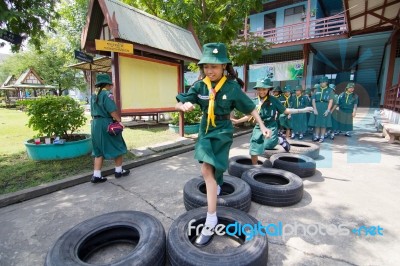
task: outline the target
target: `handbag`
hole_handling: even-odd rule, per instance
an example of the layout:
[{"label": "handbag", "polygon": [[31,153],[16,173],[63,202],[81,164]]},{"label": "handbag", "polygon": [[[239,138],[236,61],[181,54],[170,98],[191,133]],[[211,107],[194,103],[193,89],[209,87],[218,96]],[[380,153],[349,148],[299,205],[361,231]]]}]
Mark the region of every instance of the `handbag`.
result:
[{"label": "handbag", "polygon": [[116,136],[122,133],[123,129],[123,126],[118,122],[114,122],[109,124],[107,130],[108,134],[112,136]]}]

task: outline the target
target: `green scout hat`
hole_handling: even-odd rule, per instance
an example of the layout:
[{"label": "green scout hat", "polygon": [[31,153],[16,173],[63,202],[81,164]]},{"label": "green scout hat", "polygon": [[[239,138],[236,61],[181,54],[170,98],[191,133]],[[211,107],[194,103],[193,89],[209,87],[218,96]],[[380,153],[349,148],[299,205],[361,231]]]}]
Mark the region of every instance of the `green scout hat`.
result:
[{"label": "green scout hat", "polygon": [[325,82],[329,82],[329,81],[328,77],[324,76],[320,78],[320,83]]},{"label": "green scout hat", "polygon": [[311,88],[306,88],[305,93],[307,94],[311,94]]},{"label": "green scout hat", "polygon": [[111,79],[109,75],[107,74],[97,74],[96,79],[95,87],[96,86],[100,84],[113,84]]},{"label": "green scout hat", "polygon": [[275,87],[272,91],[276,91],[281,92],[281,87],[279,85]]},{"label": "green scout hat", "polygon": [[268,89],[273,88],[272,83],[273,82],[269,79],[265,78],[265,79],[258,80],[256,84],[253,88],[253,89],[262,88]]},{"label": "green scout hat", "polygon": [[320,88],[320,84],[315,84],[314,87],[314,89],[319,89]]},{"label": "green scout hat", "polygon": [[291,86],[290,85],[286,85],[283,90],[284,94],[286,92],[291,92]]},{"label": "green scout hat", "polygon": [[351,82],[347,84],[346,89],[351,88],[349,87],[355,88],[355,83]]},{"label": "green scout hat", "polygon": [[301,85],[298,85],[295,87],[295,91],[300,90],[302,91],[303,90]]},{"label": "green scout hat", "polygon": [[208,43],[203,46],[203,53],[198,65],[205,64],[227,64],[232,62],[229,59],[227,54],[227,50],[225,44],[221,43]]}]

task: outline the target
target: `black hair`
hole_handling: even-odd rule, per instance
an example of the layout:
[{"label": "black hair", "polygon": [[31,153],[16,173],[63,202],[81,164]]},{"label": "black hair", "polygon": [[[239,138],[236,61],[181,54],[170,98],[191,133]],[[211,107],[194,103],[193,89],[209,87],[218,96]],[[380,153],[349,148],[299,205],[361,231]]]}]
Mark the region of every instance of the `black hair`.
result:
[{"label": "black hair", "polygon": [[[227,76],[228,79],[231,80],[236,80],[243,89],[244,86],[244,82],[238,77],[237,73],[234,69],[232,64],[230,63],[228,64],[226,64]],[[200,79],[202,79],[206,76],[204,72],[204,66],[202,63],[200,66],[199,64],[200,70]]]},{"label": "black hair", "polygon": [[97,93],[95,103],[99,103],[98,102],[99,97],[98,96],[102,90],[103,90],[106,85],[108,85],[108,83],[100,83],[94,86],[97,88],[100,88]]}]

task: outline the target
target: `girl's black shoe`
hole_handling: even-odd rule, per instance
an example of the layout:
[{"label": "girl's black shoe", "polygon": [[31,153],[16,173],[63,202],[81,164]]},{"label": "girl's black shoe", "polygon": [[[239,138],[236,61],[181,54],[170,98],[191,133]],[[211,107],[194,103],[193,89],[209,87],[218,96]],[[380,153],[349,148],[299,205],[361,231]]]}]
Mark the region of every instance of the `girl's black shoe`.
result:
[{"label": "girl's black shoe", "polygon": [[115,172],[115,178],[120,178],[120,177],[129,175],[130,171],[131,170],[127,170],[123,169],[122,172]]},{"label": "girl's black shoe", "polygon": [[92,176],[91,181],[91,183],[102,183],[108,180],[106,179],[108,178],[102,177]]}]

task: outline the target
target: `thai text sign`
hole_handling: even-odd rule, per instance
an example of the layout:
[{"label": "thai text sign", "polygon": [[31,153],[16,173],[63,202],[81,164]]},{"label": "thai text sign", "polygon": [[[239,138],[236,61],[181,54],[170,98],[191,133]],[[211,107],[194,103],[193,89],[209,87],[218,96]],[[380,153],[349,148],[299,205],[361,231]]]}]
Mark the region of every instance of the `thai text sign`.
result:
[{"label": "thai text sign", "polygon": [[117,42],[105,40],[100,40],[96,39],[95,42],[95,44],[96,50],[107,51],[123,53],[129,54],[133,54],[133,44]]}]

